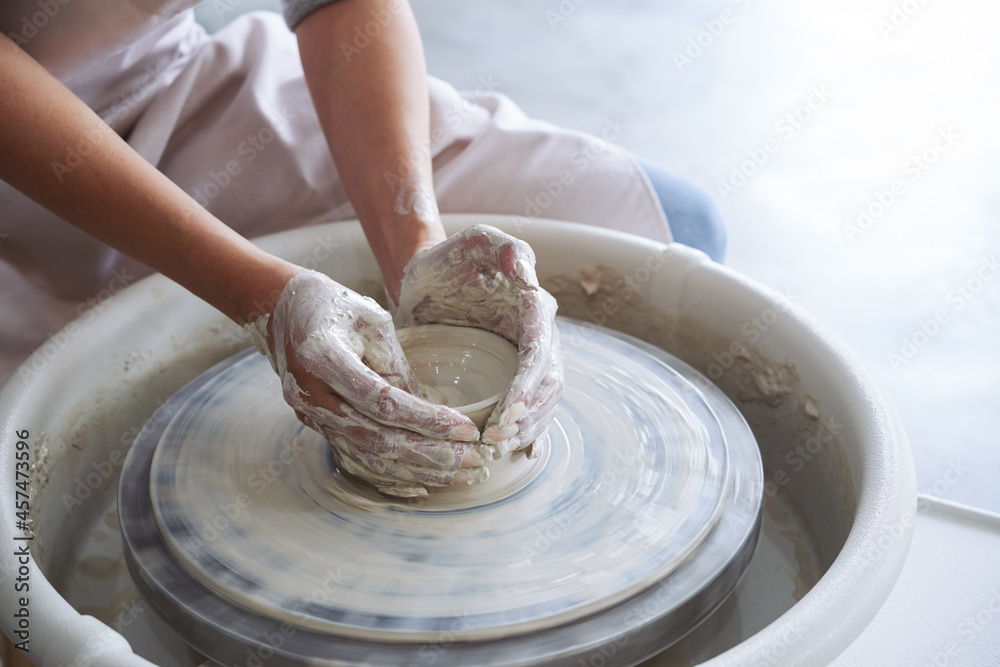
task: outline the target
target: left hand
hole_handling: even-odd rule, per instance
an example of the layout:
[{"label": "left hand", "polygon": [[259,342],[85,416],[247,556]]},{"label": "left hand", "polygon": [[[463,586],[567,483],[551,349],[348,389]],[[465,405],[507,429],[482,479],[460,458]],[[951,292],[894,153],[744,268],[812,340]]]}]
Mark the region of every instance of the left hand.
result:
[{"label": "left hand", "polygon": [[303,423],[323,434],[332,446],[339,467],[376,487],[382,493],[405,497],[427,495],[429,487],[482,482],[489,473],[482,467],[488,456],[475,442],[480,433],[469,418],[445,406],[432,404],[416,397],[417,383],[394,334],[391,316],[372,300],[355,293],[322,274],[308,270],[293,276],[286,284],[271,315],[264,315],[246,326],[259,350],[267,355],[280,378],[284,397]]},{"label": "left hand", "polygon": [[556,406],[563,393],[563,374],[558,334],[554,319],[557,307],[555,299],[539,286],[534,267],[535,255],[526,243],[490,226],[475,225],[430,248],[417,252],[405,266],[395,318],[397,327],[419,324],[440,323],[481,328],[498,333],[519,346],[519,364],[515,375],[488,421],[481,438],[482,442],[496,447],[497,456],[526,447],[542,434],[553,418]]}]

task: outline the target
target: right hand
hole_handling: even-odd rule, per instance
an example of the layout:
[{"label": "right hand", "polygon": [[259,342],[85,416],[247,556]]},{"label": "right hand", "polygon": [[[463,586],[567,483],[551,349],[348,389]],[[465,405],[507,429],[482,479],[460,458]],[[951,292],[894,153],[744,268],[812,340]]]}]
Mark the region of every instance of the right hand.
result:
[{"label": "right hand", "polygon": [[482,465],[491,457],[477,441],[480,432],[469,418],[446,406],[433,404],[414,395],[418,386],[395,336],[391,316],[373,300],[353,292],[316,271],[294,275],[284,287],[272,315],[246,325],[262,353],[266,353],[281,380],[284,397],[303,423],[324,435],[331,444],[340,468],[374,485],[382,493],[405,497],[427,495],[427,487],[472,483],[485,480],[489,473]]},{"label": "right hand", "polygon": [[495,447],[497,457],[531,446],[552,421],[564,390],[564,381],[558,331],[555,322],[556,300],[539,285],[535,270],[535,255],[527,243],[488,225],[474,225],[429,248],[417,252],[405,266],[395,318],[399,326],[438,323],[481,328],[499,334],[518,346],[518,368],[484,428],[482,442]]}]

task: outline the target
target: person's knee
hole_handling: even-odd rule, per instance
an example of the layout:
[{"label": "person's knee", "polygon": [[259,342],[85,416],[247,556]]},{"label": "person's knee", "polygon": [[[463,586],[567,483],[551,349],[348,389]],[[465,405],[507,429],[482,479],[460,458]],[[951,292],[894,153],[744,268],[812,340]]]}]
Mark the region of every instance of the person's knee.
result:
[{"label": "person's knee", "polygon": [[[689,232],[688,236],[691,243],[686,243],[706,253],[713,260],[721,263],[724,258],[728,240],[725,225],[715,202],[709,194],[696,186],[690,185],[690,195],[684,207],[674,212],[674,217],[683,216],[684,227],[688,228]],[[668,223],[674,224],[668,215]],[[683,243],[684,239],[675,239]]]},{"label": "person's knee", "polygon": [[664,211],[673,237],[675,241],[703,251],[714,261],[722,262],[728,241],[724,224],[715,202],[708,193],[688,181],[644,160],[639,157],[638,162],[646,173]]}]

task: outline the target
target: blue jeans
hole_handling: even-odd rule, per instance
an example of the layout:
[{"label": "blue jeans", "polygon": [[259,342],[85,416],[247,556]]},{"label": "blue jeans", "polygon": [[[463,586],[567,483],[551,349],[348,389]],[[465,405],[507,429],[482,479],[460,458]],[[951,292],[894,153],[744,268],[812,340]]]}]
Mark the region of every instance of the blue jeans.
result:
[{"label": "blue jeans", "polygon": [[727,238],[725,227],[717,208],[714,202],[709,195],[692,184],[641,158],[635,157],[646,173],[666,215],[672,235],[675,241],[704,252],[713,260],[721,263],[725,253]]}]

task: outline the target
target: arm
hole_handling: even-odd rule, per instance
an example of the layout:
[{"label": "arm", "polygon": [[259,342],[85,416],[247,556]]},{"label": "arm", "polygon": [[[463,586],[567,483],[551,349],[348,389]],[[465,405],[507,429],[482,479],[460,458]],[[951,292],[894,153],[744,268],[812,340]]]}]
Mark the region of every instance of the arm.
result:
[{"label": "arm", "polygon": [[[96,114],[7,37],[0,34],[0,119],[0,178],[55,213],[104,242],[170,277],[241,324],[252,318],[262,302],[272,305],[289,277],[304,270],[264,252],[218,220],[130,148]],[[64,161],[68,147],[90,143],[92,150],[73,170],[52,167]]]},{"label": "arm", "polygon": [[[384,0],[343,0],[324,7],[307,16],[296,28],[306,79],[335,163],[380,267],[390,296],[397,302],[404,266],[416,252],[445,240],[433,192],[429,135],[429,101],[423,50],[414,16],[406,2],[388,3]],[[356,28],[375,22],[381,29],[362,50],[354,46]],[[379,11],[385,25],[375,21]]]},{"label": "arm", "polygon": [[[490,329],[517,343],[521,353],[519,369],[483,432],[481,441],[494,446],[496,455],[531,445],[551,421],[564,388],[557,332],[554,327],[555,300],[539,287],[534,271],[534,256],[529,246],[492,228],[474,227],[446,241],[433,193],[429,132],[429,103],[423,52],[416,23],[408,4],[383,0],[341,0],[309,14],[296,28],[306,79],[335,163],[381,269],[389,295],[399,307],[396,314],[397,325],[438,322]],[[364,48],[355,48],[356,30],[370,24],[381,10],[390,18]],[[437,279],[433,294],[418,276],[422,273]]]},{"label": "arm", "polygon": [[[108,244],[163,273],[253,332],[257,343],[264,345],[281,376],[286,398],[303,421],[326,434],[348,469],[389,493],[412,496],[427,492],[423,486],[462,483],[484,478],[483,459],[470,443],[480,435],[470,419],[444,406],[432,406],[407,392],[415,382],[395,338],[390,316],[373,302],[326,278],[263,252],[209,213],[142,158],[82,102],[4,35],[0,37],[0,173],[0,178],[71,223]],[[70,147],[90,143],[82,163],[71,169],[53,169]]]}]

